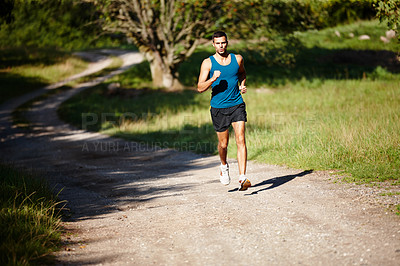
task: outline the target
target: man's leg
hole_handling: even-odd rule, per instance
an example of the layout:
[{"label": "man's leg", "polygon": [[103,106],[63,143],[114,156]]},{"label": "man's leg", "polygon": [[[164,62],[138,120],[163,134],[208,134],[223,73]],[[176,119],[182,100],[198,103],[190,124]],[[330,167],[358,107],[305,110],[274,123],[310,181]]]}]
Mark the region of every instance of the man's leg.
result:
[{"label": "man's leg", "polygon": [[239,170],[240,175],[239,180],[239,191],[244,191],[248,189],[251,185],[251,183],[247,178],[245,174],[246,174],[247,159],[247,151],[245,139],[245,122],[243,121],[239,121],[237,122],[233,122],[232,125],[235,131],[235,135],[237,146],[237,154]]},{"label": "man's leg", "polygon": [[223,132],[217,132],[218,140],[218,149],[220,157],[221,162],[220,171],[220,182],[225,185],[229,185],[230,183],[229,168],[227,162],[227,149],[229,138],[229,130],[227,130]]},{"label": "man's leg", "polygon": [[226,165],[227,163],[227,150],[229,139],[229,129],[225,130],[227,131],[221,132],[217,132],[218,140],[218,150],[220,158],[222,165]]},{"label": "man's leg", "polygon": [[245,122],[243,121],[237,121],[239,122],[234,122],[232,123],[232,127],[234,128],[237,147],[237,155],[239,170],[240,175],[245,175],[246,173],[247,159],[247,150],[245,138]]}]

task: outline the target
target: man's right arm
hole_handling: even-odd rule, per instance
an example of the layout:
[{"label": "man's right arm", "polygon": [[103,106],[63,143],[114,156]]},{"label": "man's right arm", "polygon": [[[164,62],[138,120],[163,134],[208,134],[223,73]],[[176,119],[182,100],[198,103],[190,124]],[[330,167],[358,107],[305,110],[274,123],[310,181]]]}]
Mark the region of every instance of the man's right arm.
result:
[{"label": "man's right arm", "polygon": [[198,92],[202,93],[203,92],[209,89],[209,88],[212,84],[212,83],[216,81],[220,75],[221,74],[220,71],[214,71],[213,76],[209,79],[207,79],[209,75],[211,68],[211,61],[208,57],[207,59],[203,60],[200,71],[197,87]]}]

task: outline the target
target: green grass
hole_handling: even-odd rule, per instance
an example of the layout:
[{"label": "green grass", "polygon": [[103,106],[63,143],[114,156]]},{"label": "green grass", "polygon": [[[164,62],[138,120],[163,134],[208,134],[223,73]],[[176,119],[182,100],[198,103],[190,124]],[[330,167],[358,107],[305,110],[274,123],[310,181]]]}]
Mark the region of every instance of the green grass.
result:
[{"label": "green grass", "polygon": [[0,219],[1,223],[0,232],[0,265],[27,265],[46,264],[52,261],[51,252],[57,250],[60,242],[60,220],[59,210],[60,204],[44,180],[39,178],[37,174],[29,173],[20,171],[9,165],[0,164],[0,200],[1,206]]},{"label": "green grass", "polygon": [[[399,79],[393,81],[361,80],[329,81],[313,83],[305,81],[286,85],[286,87],[275,91],[271,94],[256,93],[249,93],[246,97],[248,108],[248,116],[254,120],[248,122],[247,139],[250,159],[277,164],[283,164],[297,168],[326,170],[327,169],[339,169],[351,174],[350,180],[381,181],[400,178],[400,119],[400,96]],[[234,156],[235,148],[232,144],[230,156]]]},{"label": "green grass", "polygon": [[400,195],[400,192],[387,192],[389,193],[384,193],[378,194],[381,196],[389,196]]},{"label": "green grass", "polygon": [[122,88],[137,88],[135,89],[151,88],[152,86],[152,82],[149,62],[145,61],[141,63],[132,68],[128,69],[123,75],[119,75],[112,78],[109,82],[116,82],[120,83]]},{"label": "green grass", "polygon": [[0,49],[0,83],[2,84],[0,88],[0,103],[12,98],[19,96],[63,79],[82,71],[87,67],[87,63],[82,60],[64,52],[52,49],[26,48],[16,48]]}]

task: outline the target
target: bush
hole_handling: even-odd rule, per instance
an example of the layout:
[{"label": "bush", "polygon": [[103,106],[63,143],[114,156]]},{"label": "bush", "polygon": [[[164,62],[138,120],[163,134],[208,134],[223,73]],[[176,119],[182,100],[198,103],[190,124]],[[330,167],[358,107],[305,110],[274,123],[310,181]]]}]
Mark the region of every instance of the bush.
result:
[{"label": "bush", "polygon": [[289,34],[285,36],[279,35],[273,36],[269,39],[262,40],[255,42],[247,42],[244,49],[241,49],[246,58],[254,64],[262,66],[275,66],[292,67],[295,65],[299,50],[301,49],[302,45],[298,38],[292,34]]}]

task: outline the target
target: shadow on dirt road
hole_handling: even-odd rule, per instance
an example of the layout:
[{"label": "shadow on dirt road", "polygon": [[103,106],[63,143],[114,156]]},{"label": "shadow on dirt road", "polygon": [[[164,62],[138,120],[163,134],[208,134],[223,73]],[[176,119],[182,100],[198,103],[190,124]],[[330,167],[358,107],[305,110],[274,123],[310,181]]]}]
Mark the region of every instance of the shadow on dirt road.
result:
[{"label": "shadow on dirt road", "polygon": [[263,181],[252,186],[254,188],[262,186],[269,185],[270,183],[271,186],[254,191],[250,194],[245,194],[248,195],[254,195],[259,193],[260,192],[275,188],[280,186],[298,177],[302,177],[309,174],[313,173],[313,170],[307,170],[300,173],[293,175],[288,175],[277,177]]}]

